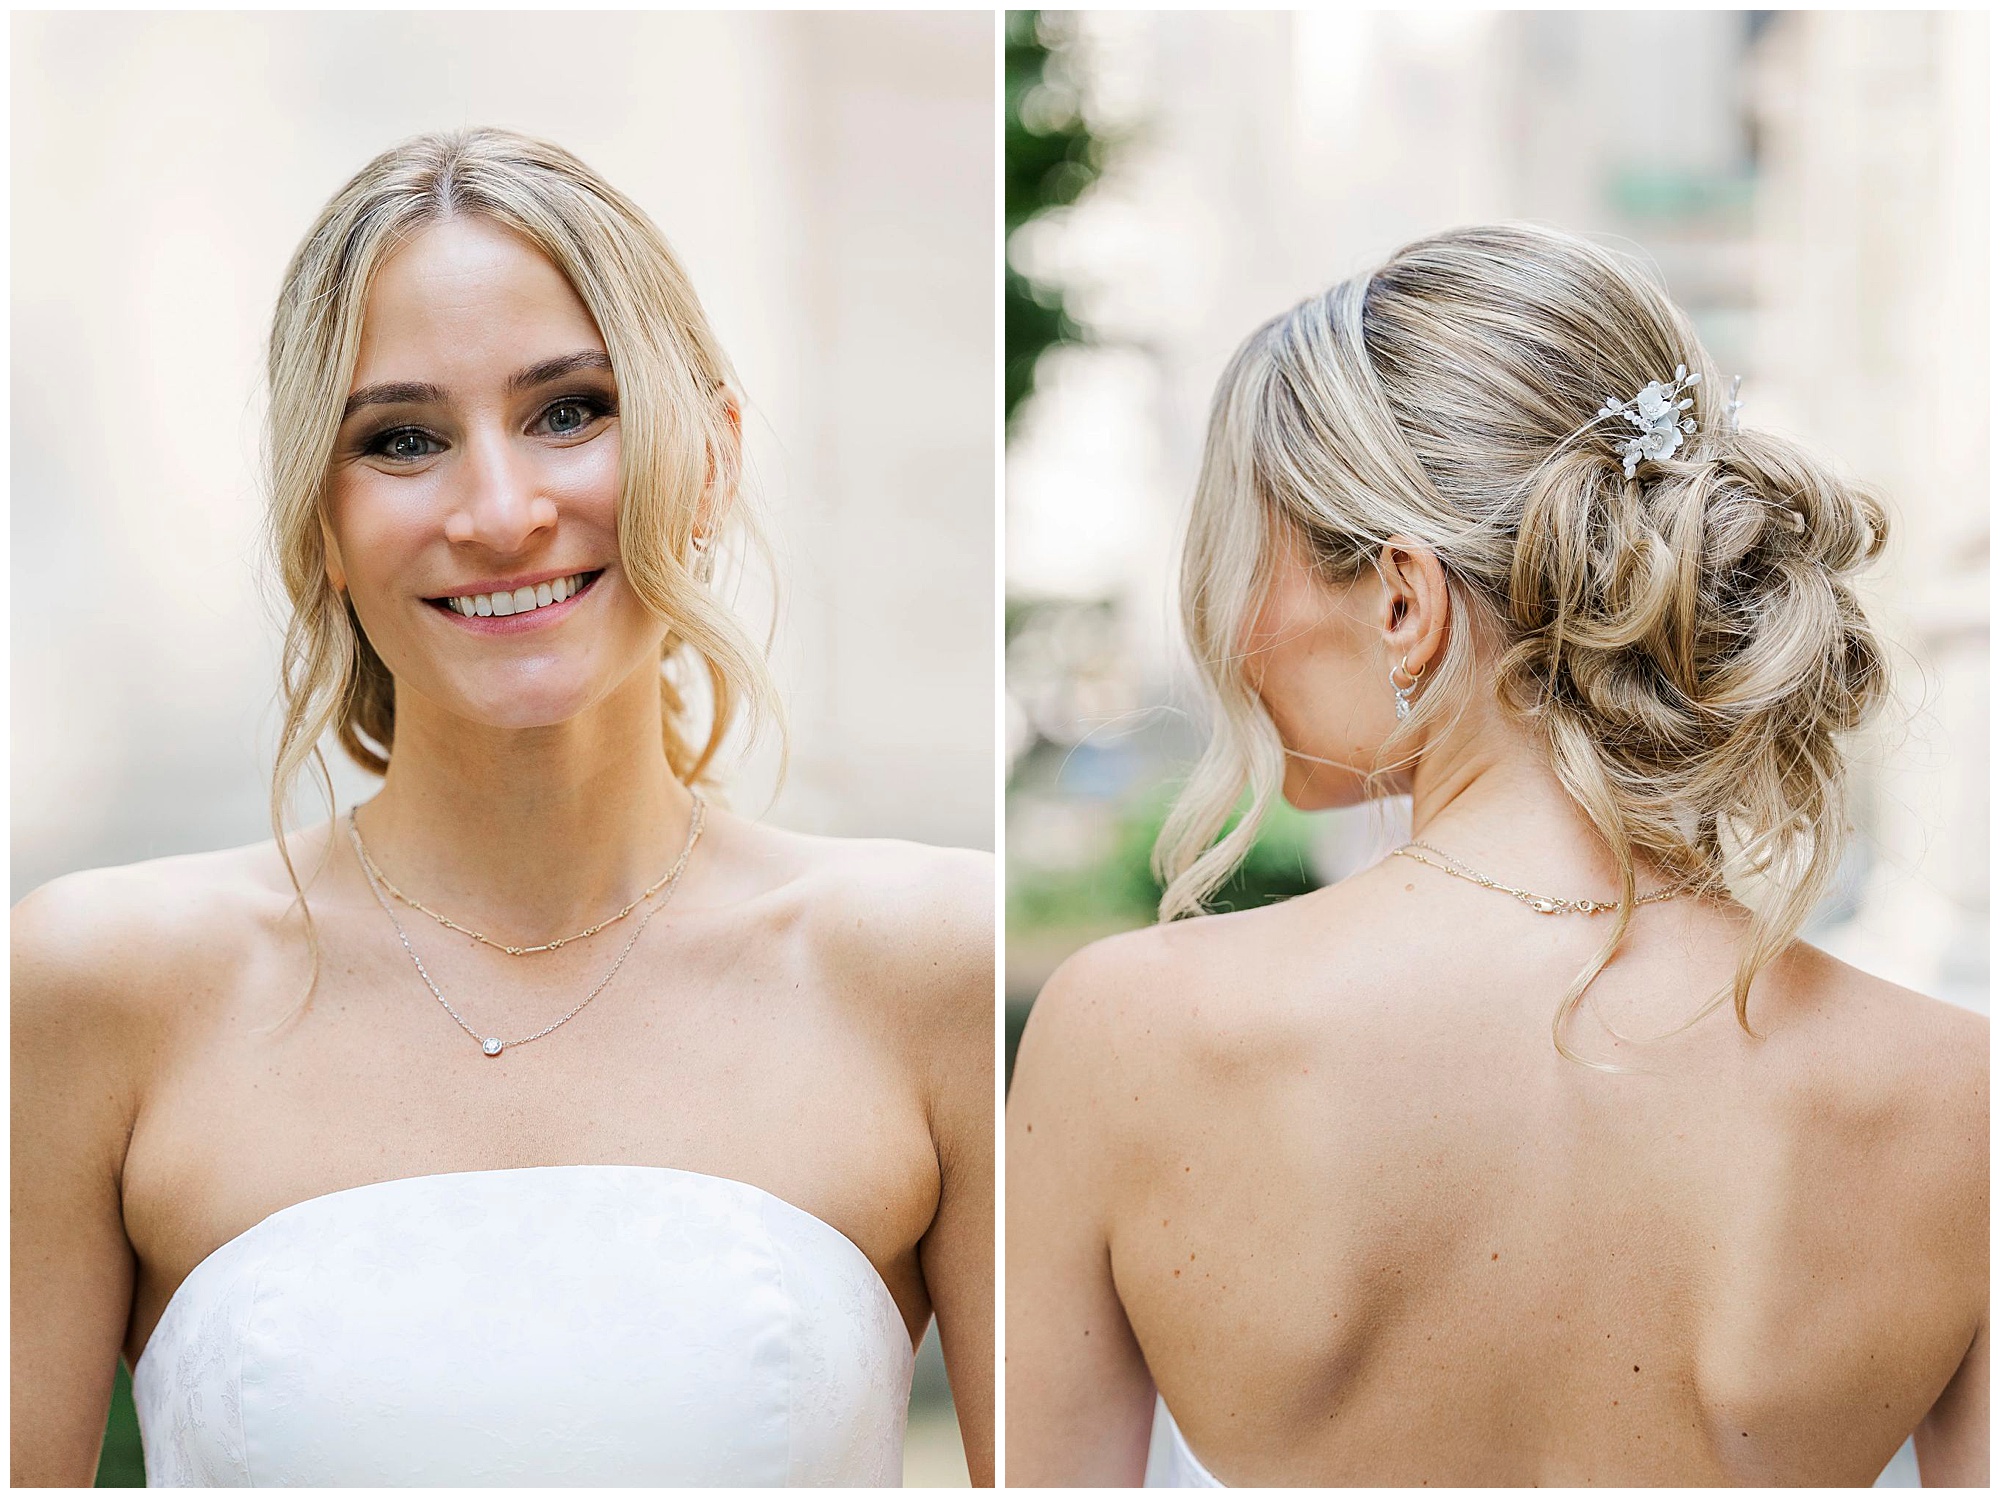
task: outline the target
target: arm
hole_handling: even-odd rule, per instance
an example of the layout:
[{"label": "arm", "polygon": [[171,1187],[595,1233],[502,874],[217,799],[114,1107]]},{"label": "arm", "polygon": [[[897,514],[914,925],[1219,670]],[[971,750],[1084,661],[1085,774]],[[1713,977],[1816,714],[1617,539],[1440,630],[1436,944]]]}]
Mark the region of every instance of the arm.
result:
[{"label": "arm", "polygon": [[[941,1100],[934,1125],[943,1185],[938,1213],[919,1246],[919,1261],[934,1308],[971,1482],[977,1487],[994,1484],[994,1233],[995,1201],[991,1027],[982,1033],[982,1055],[968,1060],[963,1081]],[[990,988],[983,1008],[991,1011]]]},{"label": "arm", "polygon": [[941,1190],[937,1213],[918,1246],[919,1263],[934,1309],[971,1483],[991,1487],[994,1481],[995,1231],[994,1108],[994,960],[990,862],[980,859],[981,877],[967,881],[966,900],[944,920],[948,950],[939,953],[938,964],[950,977],[929,1067],[931,1128],[940,1168]]},{"label": "arm", "polygon": [[1944,1161],[1949,1188],[1942,1192],[1935,1242],[1948,1246],[1949,1259],[1961,1274],[1969,1310],[1977,1313],[1977,1327],[1955,1372],[1913,1434],[1922,1482],[1927,1486],[1987,1486],[1989,1481],[1990,1393],[1988,1330],[1990,1269],[1989,1026],[1984,1018],[1948,1011],[1952,1024],[1950,1053],[1932,1070],[1933,1096],[1941,1110],[1924,1141],[1931,1156]]},{"label": "arm", "polygon": [[1098,1092],[1113,1059],[1101,1033],[1106,1019],[1090,990],[1089,965],[1073,959],[1044,988],[1023,1037],[1008,1104],[1007,1321],[1008,1476],[1010,1485],[1138,1485],[1143,1479],[1153,1412],[1154,1385],[1113,1283],[1106,1214],[1119,1162]]},{"label": "arm", "polygon": [[91,1486],[132,1301],[135,1262],[121,1222],[121,1171],[134,1106],[116,1017],[99,970],[108,957],[90,881],[71,878],[33,894],[12,912],[12,1483],[19,1485]]},{"label": "arm", "polygon": [[1970,1347],[1954,1376],[1913,1435],[1922,1480],[1925,1486],[1984,1487],[1989,1483],[1989,1429],[1990,1387],[1987,1326],[1983,1319]]}]

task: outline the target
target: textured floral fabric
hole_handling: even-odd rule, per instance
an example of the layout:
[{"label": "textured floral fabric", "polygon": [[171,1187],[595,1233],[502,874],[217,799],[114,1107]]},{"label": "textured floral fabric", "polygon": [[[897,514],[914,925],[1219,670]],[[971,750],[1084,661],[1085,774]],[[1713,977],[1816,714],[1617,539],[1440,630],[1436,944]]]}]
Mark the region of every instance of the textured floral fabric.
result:
[{"label": "textured floral fabric", "polygon": [[719,1177],[646,1166],[554,1166],[421,1176],[338,1191],[278,1211],[203,1260],[176,1292],[133,1373],[149,1486],[898,1485],[913,1356],[904,1320],[870,1260],[835,1228],[756,1187]]},{"label": "textured floral fabric", "polygon": [[1162,1398],[1156,1396],[1156,1406],[1144,1482],[1145,1487],[1192,1488],[1226,1486],[1214,1477],[1193,1454]]}]

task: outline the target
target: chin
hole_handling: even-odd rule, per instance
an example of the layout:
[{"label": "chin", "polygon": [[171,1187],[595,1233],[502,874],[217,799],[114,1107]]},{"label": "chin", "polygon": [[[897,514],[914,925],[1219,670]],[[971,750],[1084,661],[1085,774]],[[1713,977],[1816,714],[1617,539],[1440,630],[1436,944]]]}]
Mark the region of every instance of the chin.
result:
[{"label": "chin", "polygon": [[452,684],[441,698],[441,705],[453,714],[491,728],[524,730],[550,727],[579,717],[614,691],[617,683],[600,679],[577,663],[530,673],[504,672]]}]

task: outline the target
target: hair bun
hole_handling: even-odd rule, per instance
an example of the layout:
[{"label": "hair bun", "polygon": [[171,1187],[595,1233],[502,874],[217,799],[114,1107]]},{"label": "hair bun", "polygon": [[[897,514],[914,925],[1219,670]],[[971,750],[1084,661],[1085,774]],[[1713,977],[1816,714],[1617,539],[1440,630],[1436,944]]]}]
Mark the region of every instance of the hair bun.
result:
[{"label": "hair bun", "polygon": [[[1880,695],[1883,673],[1880,650],[1848,579],[1883,547],[1887,521],[1880,503],[1786,441],[1761,434],[1741,434],[1691,451],[1681,460],[1647,464],[1638,480],[1627,481],[1615,456],[1585,448],[1566,453],[1543,469],[1525,500],[1508,583],[1507,610],[1518,636],[1502,679],[1510,700],[1536,713],[1568,661],[1578,706],[1595,706],[1612,730],[1657,725],[1665,755],[1681,756],[1708,737],[1724,743],[1749,713],[1783,707],[1794,725],[1808,725],[1820,712],[1841,729],[1859,724]],[[1655,709],[1634,699],[1644,682],[1667,699]],[[1642,748],[1621,731],[1606,741]],[[1607,655],[1626,669],[1607,671]]]}]

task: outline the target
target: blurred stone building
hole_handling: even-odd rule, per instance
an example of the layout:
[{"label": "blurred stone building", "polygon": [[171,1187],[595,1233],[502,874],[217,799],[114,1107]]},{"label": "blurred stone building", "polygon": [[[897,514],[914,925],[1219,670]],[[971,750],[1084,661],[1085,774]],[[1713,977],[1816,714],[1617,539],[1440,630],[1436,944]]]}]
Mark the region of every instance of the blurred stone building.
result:
[{"label": "blurred stone building", "polygon": [[1753,119],[1763,148],[1755,220],[1757,397],[1772,421],[1838,454],[1888,499],[1894,531],[1876,592],[1876,613],[1898,645],[1898,700],[1884,728],[1864,747],[1852,917],[1816,939],[1853,963],[1923,991],[1988,1008],[1989,642],[1989,17],[1983,12],[1816,12],[1786,13],[1766,28],[1751,59]]}]

